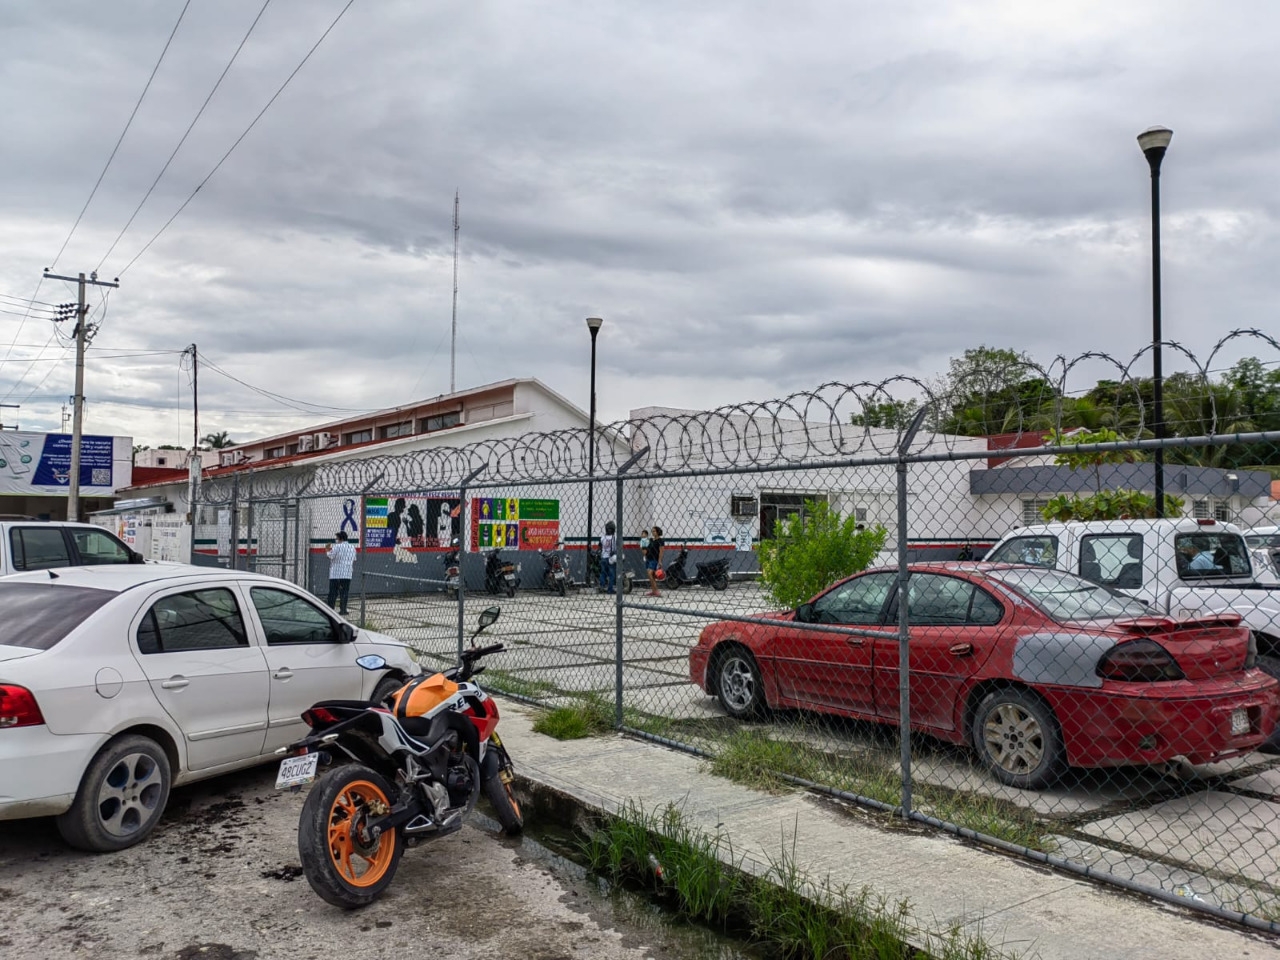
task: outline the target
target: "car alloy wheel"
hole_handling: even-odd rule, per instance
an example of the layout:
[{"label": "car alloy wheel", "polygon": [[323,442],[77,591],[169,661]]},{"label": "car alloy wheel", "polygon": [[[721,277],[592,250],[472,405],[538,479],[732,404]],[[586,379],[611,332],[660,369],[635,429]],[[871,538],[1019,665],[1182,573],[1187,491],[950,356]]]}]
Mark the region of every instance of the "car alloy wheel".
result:
[{"label": "car alloy wheel", "polygon": [[723,655],[717,671],[717,692],[720,700],[727,712],[736,717],[745,717],[758,712],[762,705],[761,680],[758,669],[750,655],[743,650],[735,650]]},{"label": "car alloy wheel", "polygon": [[1040,789],[1052,783],[1066,769],[1066,756],[1060,729],[1050,707],[1033,692],[1017,688],[1006,688],[989,693],[979,705],[974,718],[973,743],[983,762],[1003,784],[1025,789]]},{"label": "car alloy wheel", "polygon": [[1045,744],[1044,732],[1036,718],[1021,705],[1008,703],[999,706],[988,714],[983,730],[984,740],[993,760],[1004,770],[1011,774],[1025,775],[1039,767],[1044,760]]}]

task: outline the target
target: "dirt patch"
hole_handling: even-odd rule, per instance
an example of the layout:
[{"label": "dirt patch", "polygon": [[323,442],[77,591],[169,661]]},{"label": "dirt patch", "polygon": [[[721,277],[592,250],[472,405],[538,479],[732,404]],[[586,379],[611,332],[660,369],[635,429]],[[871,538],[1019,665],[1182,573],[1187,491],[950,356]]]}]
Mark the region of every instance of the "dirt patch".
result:
[{"label": "dirt patch", "polygon": [[252,950],[235,948],[225,944],[213,943],[209,944],[194,944],[181,948],[173,955],[175,960],[256,960],[259,952]]},{"label": "dirt patch", "polygon": [[287,882],[291,882],[302,877],[303,871],[301,865],[286,865],[277,869],[262,871],[259,875],[265,879],[273,879]]}]

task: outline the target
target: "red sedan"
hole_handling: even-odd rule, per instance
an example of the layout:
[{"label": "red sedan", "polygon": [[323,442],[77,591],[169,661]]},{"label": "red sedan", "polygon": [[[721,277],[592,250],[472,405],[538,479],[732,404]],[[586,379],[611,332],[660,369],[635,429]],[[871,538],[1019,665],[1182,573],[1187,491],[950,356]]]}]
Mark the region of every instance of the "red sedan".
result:
[{"label": "red sedan", "polygon": [[[1181,621],[1150,615],[1143,604],[1067,572],[1001,564],[946,563],[912,565],[908,591],[911,728],[950,742],[970,744],[987,767],[1005,784],[1034,789],[1047,785],[1068,768],[1161,763],[1182,755],[1193,763],[1210,762],[1255,749],[1276,727],[1278,682],[1255,667],[1251,633],[1234,614]],[[720,621],[705,627],[690,654],[691,679],[734,716],[744,718],[771,708],[799,708],[888,723],[899,721],[899,641],[894,632],[898,621],[897,570],[878,569],[850,577],[793,611],[766,614],[769,624]],[[813,629],[812,624],[848,629]]]}]

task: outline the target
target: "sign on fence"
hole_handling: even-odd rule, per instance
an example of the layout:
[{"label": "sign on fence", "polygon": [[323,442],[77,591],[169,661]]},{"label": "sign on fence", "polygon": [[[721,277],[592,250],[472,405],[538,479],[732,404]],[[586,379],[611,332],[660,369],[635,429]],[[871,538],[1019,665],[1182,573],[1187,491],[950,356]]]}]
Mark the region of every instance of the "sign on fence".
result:
[{"label": "sign on fence", "polygon": [[556,499],[478,498],[471,503],[471,549],[502,548],[536,550],[554,549],[560,539],[560,501]]}]

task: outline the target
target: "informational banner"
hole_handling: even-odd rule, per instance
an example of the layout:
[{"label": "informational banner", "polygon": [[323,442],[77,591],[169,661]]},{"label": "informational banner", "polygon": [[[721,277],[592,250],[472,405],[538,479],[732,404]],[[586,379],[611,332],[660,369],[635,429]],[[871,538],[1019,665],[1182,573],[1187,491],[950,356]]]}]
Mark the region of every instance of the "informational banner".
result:
[{"label": "informational banner", "polygon": [[729,544],[735,540],[735,524],[730,518],[705,518],[704,522],[704,543],[711,544]]},{"label": "informational banner", "polygon": [[751,552],[753,539],[752,534],[752,525],[749,523],[741,523],[737,525],[735,537],[736,550],[739,552]]},{"label": "informational banner", "polygon": [[555,499],[479,498],[471,502],[471,550],[495,548],[534,550],[554,550],[560,540],[560,501]]},{"label": "informational banner", "polygon": [[370,497],[365,500],[365,523],[364,544],[366,549],[438,550],[448,548],[461,532],[461,502],[458,497],[445,495]]},{"label": "informational banner", "polygon": [[[65,493],[71,484],[72,438],[70,434],[52,434],[0,431],[0,494],[30,495],[34,494]],[[80,495],[88,497],[111,497],[117,488],[128,486],[132,481],[132,439],[127,437],[83,436],[81,440]]]}]

